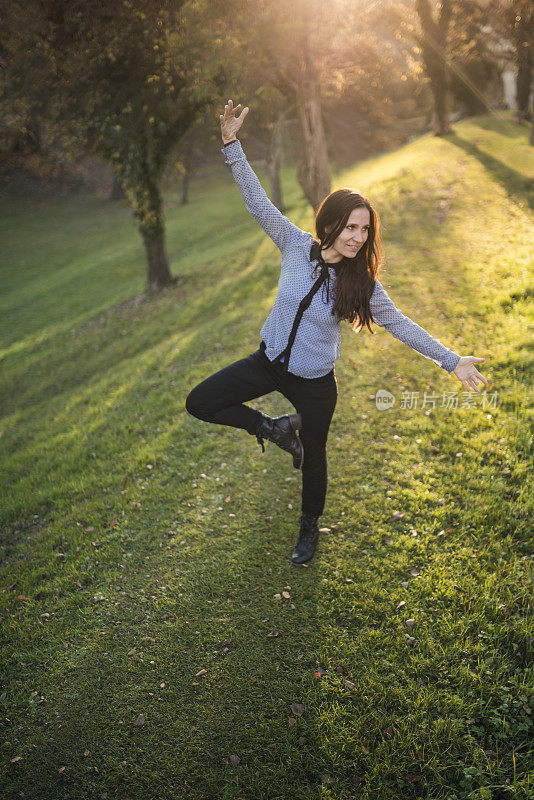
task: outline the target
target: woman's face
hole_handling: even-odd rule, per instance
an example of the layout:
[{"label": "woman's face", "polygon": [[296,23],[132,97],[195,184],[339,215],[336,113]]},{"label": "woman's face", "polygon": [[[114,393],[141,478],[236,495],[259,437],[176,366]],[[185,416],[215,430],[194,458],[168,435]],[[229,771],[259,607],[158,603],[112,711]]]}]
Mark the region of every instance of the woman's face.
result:
[{"label": "woman's face", "polygon": [[341,255],[350,258],[354,258],[360,249],[368,239],[370,224],[370,212],[365,206],[356,208],[352,211],[343,230],[333,243],[332,249]]}]

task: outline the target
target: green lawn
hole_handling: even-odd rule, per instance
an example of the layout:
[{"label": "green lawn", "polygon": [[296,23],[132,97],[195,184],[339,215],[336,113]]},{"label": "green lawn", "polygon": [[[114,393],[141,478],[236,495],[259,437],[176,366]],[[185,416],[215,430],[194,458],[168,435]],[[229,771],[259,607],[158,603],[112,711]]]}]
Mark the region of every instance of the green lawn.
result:
[{"label": "green lawn", "polygon": [[[289,564],[300,511],[300,478],[287,454],[268,444],[265,455],[246,432],[202,423],[185,413],[185,396],[198,381],[258,347],[260,329],[275,296],[280,253],[250,217],[225,165],[192,183],[190,205],[183,209],[170,186],[167,205],[168,250],[178,285],[144,298],[144,253],[129,209],[96,196],[49,202],[1,202],[1,282],[2,611],[2,785],[6,798],[158,800],[402,800],[418,796],[438,800],[530,800],[534,797],[532,613],[532,433],[534,149],[528,146],[528,129],[505,116],[465,120],[446,139],[429,136],[335,176],[335,186],[354,186],[370,197],[382,215],[388,263],[380,278],[399,308],[454,351],[487,359],[479,368],[489,381],[485,396],[465,392],[458,381],[375,325],[376,337],[342,328],[342,356],[335,365],[340,395],[329,438],[329,488],[319,549],[307,569]],[[289,169],[283,173],[288,216],[310,231],[313,218]],[[395,408],[379,413],[373,400],[379,388],[396,394]],[[268,414],[290,411],[280,395],[256,401]]]}]

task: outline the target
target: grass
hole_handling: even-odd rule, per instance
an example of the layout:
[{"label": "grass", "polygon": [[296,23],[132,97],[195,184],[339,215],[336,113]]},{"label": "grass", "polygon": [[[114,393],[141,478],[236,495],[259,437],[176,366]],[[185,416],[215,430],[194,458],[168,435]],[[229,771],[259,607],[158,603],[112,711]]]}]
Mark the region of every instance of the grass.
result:
[{"label": "grass", "polygon": [[[271,445],[264,456],[245,432],[204,424],[186,414],[183,403],[190,388],[218,368],[253,351],[276,290],[280,254],[247,213],[225,167],[193,183],[190,206],[181,209],[171,186],[167,204],[168,250],[179,285],[145,298],[143,250],[128,209],[95,196],[51,203],[3,203],[0,218],[3,253],[1,315],[2,566],[2,785],[8,798],[103,798],[181,800],[395,799],[480,800],[533,797],[532,710],[532,291],[531,259],[534,236],[530,206],[534,159],[526,127],[484,116],[460,123],[447,139],[428,136],[336,176],[334,186],[353,185],[370,196],[381,213],[389,261],[381,279],[400,309],[458,353],[485,357],[486,396],[464,394],[462,384],[376,326],[376,337],[343,328],[342,356],[335,366],[340,394],[329,437],[329,488],[318,554],[307,568],[294,569],[288,561],[299,523],[300,479],[287,455]],[[312,217],[289,170],[283,182],[291,219],[311,231]],[[382,387],[397,395],[394,410],[378,412],[373,397]],[[256,402],[268,414],[288,411],[282,396],[271,395]]]}]

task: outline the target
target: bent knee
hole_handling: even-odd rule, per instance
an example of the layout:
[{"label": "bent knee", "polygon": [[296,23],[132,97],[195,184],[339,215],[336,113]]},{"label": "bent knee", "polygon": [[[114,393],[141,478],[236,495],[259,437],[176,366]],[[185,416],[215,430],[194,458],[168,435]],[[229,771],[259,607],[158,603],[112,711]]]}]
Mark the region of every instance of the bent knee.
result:
[{"label": "bent knee", "polygon": [[188,413],[193,416],[199,419],[203,419],[204,413],[198,395],[194,388],[186,398],[185,407]]}]

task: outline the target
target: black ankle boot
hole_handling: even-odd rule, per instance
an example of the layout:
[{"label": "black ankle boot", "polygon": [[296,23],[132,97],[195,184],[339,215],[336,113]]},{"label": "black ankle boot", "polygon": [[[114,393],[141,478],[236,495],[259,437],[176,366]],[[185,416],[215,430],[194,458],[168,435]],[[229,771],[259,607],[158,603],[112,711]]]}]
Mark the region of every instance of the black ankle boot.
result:
[{"label": "black ankle boot", "polygon": [[304,449],[301,441],[298,435],[298,430],[302,429],[302,422],[300,414],[290,414],[281,416],[276,418],[272,418],[262,414],[261,419],[256,430],[256,438],[261,445],[264,452],[265,448],[262,439],[266,439],[276,444],[282,449],[290,453],[293,457],[293,464],[296,469],[301,469],[304,458]]},{"label": "black ankle boot", "polygon": [[317,524],[318,517],[313,517],[306,514],[302,514],[300,522],[300,530],[297,542],[292,554],[291,560],[293,564],[300,564],[308,562],[314,555],[318,541],[319,536],[319,532]]}]

